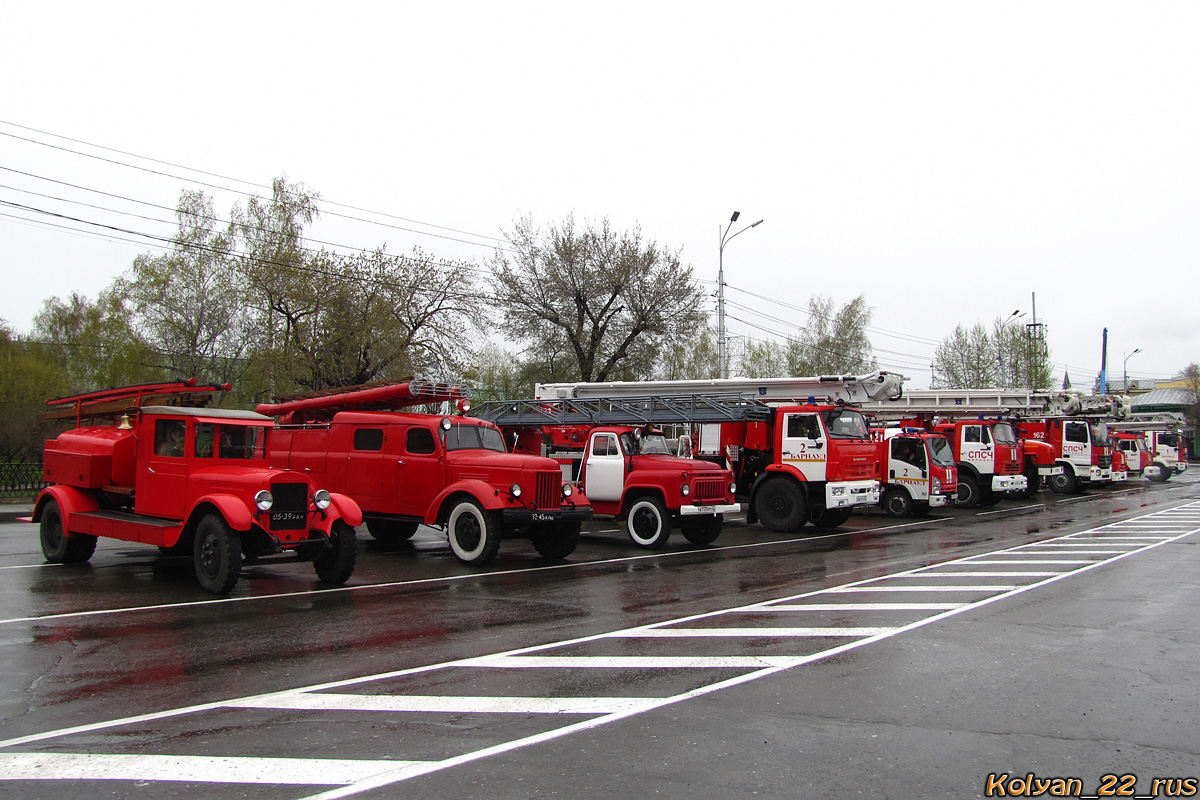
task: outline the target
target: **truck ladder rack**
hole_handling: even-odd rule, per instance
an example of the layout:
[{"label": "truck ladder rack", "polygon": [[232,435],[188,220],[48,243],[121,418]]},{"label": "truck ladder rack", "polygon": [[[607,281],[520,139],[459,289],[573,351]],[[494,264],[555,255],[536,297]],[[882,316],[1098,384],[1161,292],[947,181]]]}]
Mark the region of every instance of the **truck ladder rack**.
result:
[{"label": "truck ladder rack", "polygon": [[626,425],[750,421],[763,421],[770,418],[771,408],[758,399],[739,394],[695,395],[579,399],[492,401],[481,403],[472,409],[471,414],[500,426],[533,427],[568,425]]}]

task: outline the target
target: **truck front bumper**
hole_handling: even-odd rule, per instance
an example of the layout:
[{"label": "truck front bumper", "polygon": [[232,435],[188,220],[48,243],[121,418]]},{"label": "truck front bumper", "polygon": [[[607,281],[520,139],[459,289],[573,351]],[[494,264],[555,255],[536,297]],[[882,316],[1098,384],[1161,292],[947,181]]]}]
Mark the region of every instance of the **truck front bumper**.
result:
[{"label": "truck front bumper", "polygon": [[502,510],[502,522],[506,528],[524,529],[532,525],[554,524],[577,521],[582,522],[590,519],[594,516],[591,506],[583,506],[572,509],[550,510],[536,510],[520,508],[510,508]]},{"label": "truck front bumper", "polygon": [[1113,477],[1111,469],[1092,466],[1089,470],[1088,476],[1089,480],[1095,482],[1112,481]]},{"label": "truck front bumper", "polygon": [[1175,468],[1175,474],[1181,474],[1187,471],[1188,467],[1188,461],[1179,461]]},{"label": "truck front bumper", "polygon": [[681,506],[678,512],[680,516],[711,515],[729,513],[737,513],[742,510],[741,505],[737,503],[729,504],[703,505],[685,505]]},{"label": "truck front bumper", "polygon": [[992,479],[991,487],[993,492],[1025,491],[1028,487],[1028,479],[1023,475],[995,475]]},{"label": "truck front bumper", "polygon": [[937,494],[931,494],[928,499],[929,506],[933,508],[938,508],[946,506],[948,503],[948,499],[947,495]]},{"label": "truck front bumper", "polygon": [[1064,469],[1061,465],[1055,464],[1057,465],[1045,466],[1040,465],[1037,467],[1038,475],[1042,478],[1059,475],[1063,475]]},{"label": "truck front bumper", "polygon": [[880,497],[880,491],[879,482],[872,480],[864,481],[830,482],[826,485],[826,509],[843,508],[864,505],[875,505],[879,503]]},{"label": "truck front bumper", "polygon": [[1111,480],[1114,482],[1124,482],[1128,480],[1129,474],[1127,471],[1115,471],[1115,470],[1111,472]]}]

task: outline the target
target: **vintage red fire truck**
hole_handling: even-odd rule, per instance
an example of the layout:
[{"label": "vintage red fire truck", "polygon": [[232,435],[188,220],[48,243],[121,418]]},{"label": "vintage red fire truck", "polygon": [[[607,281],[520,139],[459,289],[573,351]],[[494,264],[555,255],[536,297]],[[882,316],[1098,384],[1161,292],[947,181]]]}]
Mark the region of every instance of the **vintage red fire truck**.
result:
[{"label": "vintage red fire truck", "polygon": [[725,514],[741,511],[735,499],[736,486],[731,471],[706,461],[674,455],[663,432],[650,425],[523,425],[506,410],[512,403],[498,404],[500,427],[515,440],[514,452],[541,454],[554,458],[562,467],[567,479],[578,484],[585,492],[597,516],[624,520],[629,538],[638,546],[658,549],[667,543],[673,527],[678,527],[689,542],[702,545],[712,543],[721,533]]},{"label": "vintage red fire truck", "polygon": [[892,373],[878,372],[860,376],[824,376],[807,378],[733,379],[565,384],[540,385],[537,389],[538,400],[612,402],[618,399],[635,411],[640,407],[661,414],[673,409],[697,425],[697,456],[731,469],[736,483],[738,500],[748,504],[747,519],[779,532],[796,531],[810,521],[819,527],[835,527],[846,523],[854,507],[879,503],[878,456],[864,417],[852,404],[899,395],[905,377]]},{"label": "vintage red fire truck", "polygon": [[882,468],[880,479],[882,494],[880,504],[890,517],[904,517],[928,513],[931,508],[943,507],[956,501],[957,492],[957,470],[953,450],[945,436],[928,432],[918,427],[872,427],[871,434],[877,446],[879,462]]},{"label": "vintage red fire truck", "polygon": [[266,452],[275,427],[271,418],[252,412],[190,406],[230,386],[200,386],[194,380],[132,386],[49,400],[47,418],[74,418],[76,427],[45,443],[43,470],[48,487],[38,495],[30,521],[40,523],[42,550],[50,562],[66,563],[90,560],[99,536],[159,546],[166,553],[191,554],[198,583],[211,593],[226,594],[236,585],[243,557],[259,558],[285,552],[311,560],[321,581],[332,584],[343,584],[353,572],[357,550],[355,527],[362,522],[360,509],[350,497],[330,492],[306,474],[268,466]]},{"label": "vintage red fire truck", "polygon": [[553,459],[507,452],[502,432],[490,422],[464,416],[400,412],[393,409],[446,401],[459,401],[460,411],[469,409],[469,400],[462,388],[414,380],[395,383],[375,384],[299,396],[256,407],[260,413],[277,417],[280,424],[267,452],[269,464],[308,474],[355,499],[362,509],[369,534],[384,543],[394,543],[410,538],[421,524],[444,528],[453,555],[466,564],[483,565],[495,558],[503,538],[528,538],[542,557],[565,559],[577,546],[582,522],[593,515],[587,498],[564,479],[558,464]]}]

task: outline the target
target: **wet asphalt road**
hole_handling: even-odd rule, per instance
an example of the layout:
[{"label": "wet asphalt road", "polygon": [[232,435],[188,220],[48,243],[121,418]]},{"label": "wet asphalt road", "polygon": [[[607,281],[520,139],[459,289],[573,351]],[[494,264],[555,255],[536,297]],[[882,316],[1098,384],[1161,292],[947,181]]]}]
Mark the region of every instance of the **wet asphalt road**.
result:
[{"label": "wet asphalt road", "polygon": [[977,797],[1015,791],[1024,777],[1078,779],[1084,796],[1106,788],[1163,796],[1200,774],[1200,625],[1200,485],[1191,472],[1179,479],[1068,498],[1042,492],[1034,501],[943,513],[899,524],[876,511],[858,514],[842,529],[781,536],[732,519],[714,546],[696,549],[676,534],[662,551],[637,550],[610,522],[595,521],[568,562],[545,562],[523,541],[505,541],[498,559],[484,570],[463,567],[431,529],[399,548],[380,548],[361,530],[359,566],[346,588],[321,589],[309,564],[265,561],[245,568],[233,596],[216,599],[196,587],[187,562],[161,558],[154,549],[103,540],[88,566],[45,565],[32,524],[0,522],[0,797],[391,797]]}]

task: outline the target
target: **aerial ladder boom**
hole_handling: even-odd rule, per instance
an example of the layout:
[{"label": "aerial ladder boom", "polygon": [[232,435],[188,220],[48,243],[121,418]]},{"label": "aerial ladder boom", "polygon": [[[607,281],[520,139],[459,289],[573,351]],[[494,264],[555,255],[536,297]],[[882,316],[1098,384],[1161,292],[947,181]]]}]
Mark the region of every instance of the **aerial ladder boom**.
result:
[{"label": "aerial ladder boom", "polygon": [[273,403],[263,403],[256,406],[256,411],[263,415],[280,417],[282,422],[328,421],[337,411],[391,411],[416,405],[458,400],[465,401],[469,398],[467,390],[459,385],[439,383],[416,379],[397,382],[379,382],[308,393],[280,399]]},{"label": "aerial ladder boom", "polygon": [[764,401],[826,402],[830,404],[858,404],[874,401],[882,401],[901,396],[905,376],[883,370],[859,376],[830,376],[767,378],[741,378],[698,380],[556,383],[538,384],[535,389],[535,400],[607,399],[660,396],[737,396]]},{"label": "aerial ladder boom", "polygon": [[930,416],[955,417],[986,415],[1009,415],[1029,418],[1044,417],[1098,416],[1116,420],[1128,418],[1130,411],[1129,397],[1120,395],[1082,395],[1077,393],[1061,391],[1018,389],[931,389],[906,391],[902,397],[886,402],[874,401],[862,404],[861,410],[882,419]]}]

